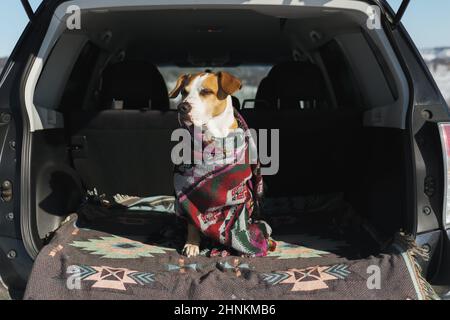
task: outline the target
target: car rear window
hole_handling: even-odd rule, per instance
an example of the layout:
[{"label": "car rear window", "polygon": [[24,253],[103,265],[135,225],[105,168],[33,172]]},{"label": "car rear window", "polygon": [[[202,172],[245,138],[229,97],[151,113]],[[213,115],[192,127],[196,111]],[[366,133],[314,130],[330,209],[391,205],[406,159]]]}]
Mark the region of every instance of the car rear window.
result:
[{"label": "car rear window", "polygon": [[[255,98],[258,87],[261,81],[269,72],[272,66],[268,65],[246,65],[234,67],[225,67],[215,68],[211,67],[197,68],[191,68],[165,65],[163,66],[157,66],[164,79],[169,92],[174,87],[179,76],[183,74],[193,74],[207,70],[211,70],[212,72],[223,71],[230,73],[242,81],[242,89],[235,93],[234,96],[239,99],[241,106],[242,106],[245,100],[252,100]],[[173,99],[172,98],[170,108],[175,110],[180,98]],[[249,101],[247,101],[245,108],[251,108],[253,104]]]}]

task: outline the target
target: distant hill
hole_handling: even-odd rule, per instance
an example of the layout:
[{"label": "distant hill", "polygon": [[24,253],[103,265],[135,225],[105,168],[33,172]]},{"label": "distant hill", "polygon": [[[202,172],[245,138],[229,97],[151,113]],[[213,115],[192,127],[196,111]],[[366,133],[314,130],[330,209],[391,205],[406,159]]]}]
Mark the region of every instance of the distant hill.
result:
[{"label": "distant hill", "polygon": [[422,55],[434,78],[444,97],[450,106],[450,47],[440,47],[434,48],[424,49],[420,50]]},{"label": "distant hill", "polygon": [[431,63],[435,62],[442,63],[450,63],[450,47],[439,47],[435,48],[423,49],[420,51],[424,59],[427,63]]}]

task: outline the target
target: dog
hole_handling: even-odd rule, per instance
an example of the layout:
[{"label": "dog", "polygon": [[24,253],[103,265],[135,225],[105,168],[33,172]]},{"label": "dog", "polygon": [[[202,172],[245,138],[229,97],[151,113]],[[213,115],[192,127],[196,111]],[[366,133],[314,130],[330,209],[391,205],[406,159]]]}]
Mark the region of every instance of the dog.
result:
[{"label": "dog", "polygon": [[[194,165],[176,169],[174,177],[178,208],[185,211],[184,215],[189,217],[188,222],[186,242],[182,251],[187,257],[196,257],[200,251],[201,234],[206,236],[225,246],[231,247],[244,254],[265,255],[268,249],[267,240],[271,232],[270,227],[263,221],[252,222],[251,217],[258,203],[257,197],[262,191],[262,180],[258,165],[245,164],[232,170],[212,171],[205,174],[202,181],[194,179]],[[201,141],[211,142],[226,138],[242,129],[249,131],[245,122],[232,104],[232,95],[242,88],[241,80],[226,72],[214,73],[207,71],[191,75],[181,75],[178,79],[174,89],[169,93],[169,97],[173,99],[181,95],[181,102],[177,106],[180,124],[187,128],[201,128],[202,136]],[[245,142],[241,143],[239,158],[248,150],[248,135]],[[216,186],[222,192],[212,192]],[[224,149],[217,149],[221,154]],[[204,167],[199,168],[205,172]],[[240,216],[241,213],[247,216]]]}]

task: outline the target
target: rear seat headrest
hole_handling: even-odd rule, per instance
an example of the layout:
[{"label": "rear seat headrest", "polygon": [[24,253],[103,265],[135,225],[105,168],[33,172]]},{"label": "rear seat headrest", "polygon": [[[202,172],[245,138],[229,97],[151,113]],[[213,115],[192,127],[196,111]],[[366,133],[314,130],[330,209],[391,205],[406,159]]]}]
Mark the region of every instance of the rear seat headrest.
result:
[{"label": "rear seat headrest", "polygon": [[327,98],[327,93],[325,83],[320,69],[315,65],[309,62],[285,62],[277,65],[272,68],[267,77],[262,80],[258,88],[256,99],[255,108],[279,108],[283,109],[298,108],[305,107],[308,103],[308,107],[315,106],[325,102]]},{"label": "rear seat headrest", "polygon": [[231,96],[232,102],[232,104],[234,108],[239,110],[241,107],[240,101],[237,97],[233,96]]},{"label": "rear seat headrest", "polygon": [[113,108],[114,101],[120,102],[124,109],[144,109],[149,108],[155,110],[169,110],[169,100],[166,86],[163,77],[154,65],[146,62],[126,61],[109,65],[104,71],[101,92],[101,107],[105,109]]}]

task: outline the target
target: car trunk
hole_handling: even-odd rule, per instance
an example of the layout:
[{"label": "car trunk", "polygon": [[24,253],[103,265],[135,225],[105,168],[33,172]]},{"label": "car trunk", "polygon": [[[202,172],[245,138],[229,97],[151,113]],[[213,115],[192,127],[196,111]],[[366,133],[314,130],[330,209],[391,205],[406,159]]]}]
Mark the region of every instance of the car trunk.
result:
[{"label": "car trunk", "polygon": [[[280,135],[280,169],[277,174],[264,177],[266,190],[262,218],[272,227],[272,235],[277,247],[264,258],[248,258],[210,242],[207,238],[202,238],[200,256],[187,258],[181,253],[187,236],[185,221],[173,215],[173,193],[168,192],[172,184],[169,132],[162,128],[153,129],[148,117],[177,117],[174,112],[120,110],[122,122],[102,121],[101,129],[95,129],[96,120],[106,115],[100,112],[89,118],[88,125],[71,132],[56,131],[57,137],[39,135],[40,144],[34,144],[36,152],[57,151],[57,141],[61,142],[59,155],[72,160],[72,167],[60,165],[58,169],[46,159],[43,163],[35,163],[35,170],[42,173],[36,185],[37,205],[36,209],[40,248],[25,293],[25,299],[222,299],[372,299],[434,298],[434,292],[419,274],[417,247],[398,234],[405,224],[405,183],[403,145],[404,135],[398,130],[369,129],[340,122],[326,124],[321,114],[321,128],[311,127],[312,119],[305,123],[289,114],[278,113],[269,117],[271,124],[279,117],[284,120]],[[299,277],[313,271],[318,267],[317,282],[289,285],[289,269]],[[137,206],[125,206],[121,200],[112,196],[116,194],[144,197]],[[263,123],[264,114],[242,112],[250,123]],[[121,271],[130,273],[130,279],[114,277],[108,282],[99,277]],[[124,120],[137,115],[147,126],[142,128],[132,121],[127,122],[131,127],[123,128]],[[382,290],[371,290],[378,287],[367,279],[373,273],[381,275]],[[166,196],[165,205],[154,206],[155,196]],[[64,133],[73,141],[68,152]],[[415,294],[413,283],[419,283],[420,294]],[[345,113],[333,114],[334,121]],[[86,195],[87,188],[97,193]]]},{"label": "car trunk", "polygon": [[[155,66],[171,66],[181,75],[187,67],[199,70],[264,65],[276,68],[284,63],[293,63],[295,67],[284,66],[283,72],[268,74],[255,84],[256,96],[246,97],[255,107],[246,109],[243,99],[235,106],[257,134],[263,167],[272,168],[270,174],[264,176],[265,197],[264,218],[274,224],[274,235],[278,232],[274,217],[288,214],[303,217],[304,224],[288,232],[323,237],[334,234],[349,241],[355,250],[348,250],[349,257],[361,257],[380,253],[399,230],[408,230],[413,218],[408,213],[408,172],[410,157],[407,147],[408,136],[404,128],[405,84],[404,75],[393,67],[391,51],[382,48],[375,54],[370,30],[362,29],[356,13],[344,11],[332,13],[314,8],[293,11],[283,19],[261,7],[261,10],[176,10],[112,12],[91,11],[85,15],[85,29],[64,32],[55,44],[37,83],[34,102],[43,127],[31,133],[31,187],[30,239],[35,255],[49,241],[68,214],[79,212],[87,227],[148,242],[147,234],[159,228],[165,220],[151,212],[115,208],[107,214],[101,206],[102,199],[95,197],[98,207],[86,206],[87,192],[95,190],[112,204],[116,194],[142,197],[173,196],[173,190],[172,133],[179,126],[177,114],[169,105],[166,84],[172,82],[163,78]],[[135,102],[127,106],[128,101],[143,93],[145,103]],[[163,25],[168,28],[164,37],[152,32]]]},{"label": "car trunk", "polygon": [[[222,63],[222,67],[253,65],[278,65],[278,79],[275,74],[259,81],[246,77],[243,84],[255,82],[256,97],[243,97],[254,101],[254,108],[240,110],[250,127],[257,130],[260,142],[265,142],[263,166],[272,168],[270,174],[264,177],[266,197],[270,199],[310,199],[338,195],[381,234],[391,235],[406,225],[406,133],[400,128],[372,125],[371,106],[382,103],[394,103],[400,99],[395,77],[386,68],[387,62],[372,53],[370,41],[344,13],[337,13],[327,17],[281,19],[248,10],[205,10],[180,12],[182,11],[154,11],[150,23],[146,11],[101,13],[91,12],[84,16],[85,31],[66,32],[56,44],[37,85],[34,103],[48,113],[46,121],[53,117],[65,128],[34,131],[32,147],[33,178],[36,197],[35,216],[38,232],[34,237],[43,239],[54,230],[62,217],[77,208],[81,194],[94,188],[110,197],[116,194],[138,196],[173,195],[171,151],[176,142],[170,140],[173,130],[179,126],[176,113],[167,106],[167,87],[172,79],[163,79],[150,61],[156,61],[162,65],[177,62],[172,72],[184,73],[186,67],[201,70],[200,65],[212,66]],[[295,63],[283,66],[279,62],[289,60],[290,35],[296,32],[305,50],[294,54],[307,56],[318,61]],[[53,103],[48,84],[62,74],[66,74],[66,86],[59,89],[54,98],[60,101],[55,116],[44,106]],[[66,63],[67,71],[59,72],[63,59],[72,45],[78,45],[72,64]],[[351,51],[366,55],[368,69],[354,70],[358,59]],[[158,24],[170,26],[164,38],[148,32]],[[326,21],[332,32],[315,30]],[[364,89],[366,73],[374,84]],[[112,110],[117,99],[125,110]],[[272,94],[284,90],[289,99]],[[181,34],[191,42],[174,41]],[[266,30],[265,38],[258,36],[263,25]],[[292,109],[292,97],[299,106]],[[124,18],[130,24],[119,24]],[[245,45],[250,38],[253,46]],[[210,44],[204,48],[202,40]],[[149,27],[142,31],[141,24]],[[153,46],[161,49],[149,50]]]},{"label": "car trunk", "polygon": [[[280,131],[269,142],[268,150],[273,152],[271,162],[262,167],[272,167],[276,174],[263,176],[265,192],[265,213],[268,217],[279,214],[291,213],[302,214],[326,211],[331,207],[337,210],[335,219],[330,214],[327,221],[315,221],[317,228],[342,225],[349,234],[358,230],[346,229],[349,224],[362,229],[380,245],[407,225],[406,207],[405,136],[403,130],[382,128],[366,128],[362,126],[361,113],[342,110],[322,112],[314,110],[298,112],[290,110],[284,111],[271,111],[241,110],[242,114],[251,127],[258,129],[260,144],[265,138],[260,128],[269,129],[269,138],[273,128]],[[69,116],[70,122],[64,130],[57,129],[35,132],[33,140],[33,171],[35,175],[36,207],[36,226],[39,231],[37,241],[41,245],[46,242],[66,215],[78,211],[87,191],[96,191],[112,203],[116,194],[142,197],[161,196],[173,196],[173,164],[171,160],[171,151],[176,142],[171,140],[171,132],[178,127],[176,111],[105,110],[97,112],[74,112]],[[133,231],[120,230],[120,219],[111,224],[111,230],[132,236]],[[145,235],[145,228],[138,227],[139,236]],[[280,140],[278,149],[271,144],[277,144],[276,138]]]}]

